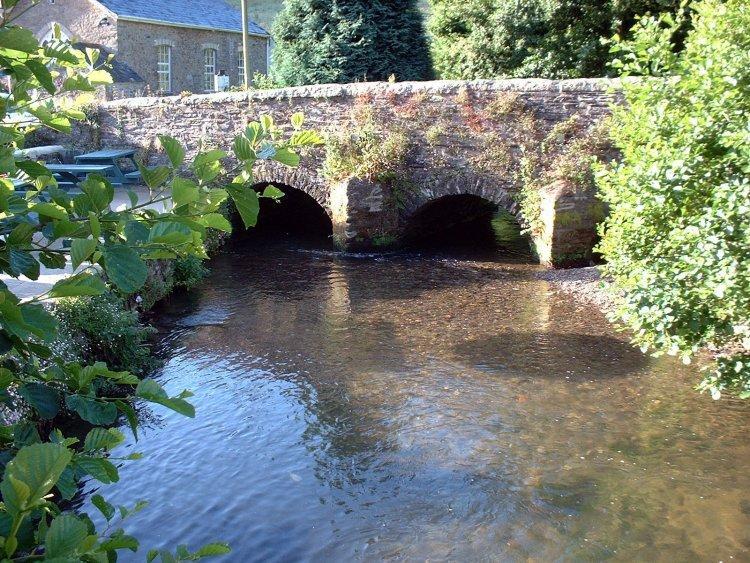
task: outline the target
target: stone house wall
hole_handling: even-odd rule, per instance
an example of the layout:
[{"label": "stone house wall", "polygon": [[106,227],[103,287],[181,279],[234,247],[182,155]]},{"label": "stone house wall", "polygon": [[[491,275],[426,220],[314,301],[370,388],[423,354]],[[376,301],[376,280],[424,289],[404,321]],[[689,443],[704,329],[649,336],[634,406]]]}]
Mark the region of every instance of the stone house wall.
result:
[{"label": "stone house wall", "polygon": [[46,0],[27,10],[33,0],[22,0],[14,9],[15,13],[21,14],[14,23],[29,28],[38,36],[44,36],[49,30],[51,22],[55,22],[66,28],[74,36],[86,42],[106,46],[116,51],[117,45],[117,17],[97,2],[90,0],[56,0],[52,4]]},{"label": "stone house wall", "polygon": [[[230,85],[235,86],[239,84],[239,58],[242,42],[242,33],[237,33],[194,29],[172,26],[119,20],[118,24],[119,56],[144,79],[152,91],[156,92],[158,88],[157,65],[157,44],[169,44],[172,49],[172,94],[184,91],[204,93],[204,49],[209,47],[216,50],[216,71],[225,70],[230,79]],[[267,38],[251,36],[250,41],[250,56],[251,76],[255,71],[267,74]]]},{"label": "stone house wall", "polygon": [[[32,30],[39,36],[46,34],[52,21],[58,23],[75,38],[84,42],[105,46],[115,52],[116,56],[142,77],[145,82],[116,88],[107,95],[115,98],[143,94],[145,85],[152,93],[158,91],[157,62],[157,44],[167,44],[172,47],[172,93],[189,92],[204,93],[204,48],[209,47],[217,49],[216,70],[225,70],[232,86],[239,85],[239,64],[243,34],[237,32],[217,31],[148,23],[136,22],[120,18],[93,0],[56,0],[52,5],[45,0],[19,16],[17,23]],[[250,77],[256,72],[268,73],[267,37],[250,36]],[[17,9],[19,14],[30,4],[31,0],[22,0]]]}]

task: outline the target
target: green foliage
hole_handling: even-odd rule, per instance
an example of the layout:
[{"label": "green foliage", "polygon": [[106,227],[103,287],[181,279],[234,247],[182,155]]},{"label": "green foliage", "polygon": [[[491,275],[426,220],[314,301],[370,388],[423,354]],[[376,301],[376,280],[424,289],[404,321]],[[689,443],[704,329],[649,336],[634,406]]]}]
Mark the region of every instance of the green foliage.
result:
[{"label": "green foliage", "polygon": [[432,0],[432,12],[428,27],[433,37],[432,47],[435,69],[442,78],[463,79],[510,77],[576,78],[606,75],[611,56],[601,39],[611,37],[614,33],[627,34],[637,15],[649,12],[675,12],[680,3],[675,0]]},{"label": "green foliage", "polygon": [[[16,156],[27,134],[42,126],[69,132],[71,119],[85,119],[84,113],[56,106],[61,94],[89,91],[112,80],[93,49],[83,53],[57,37],[41,46],[31,31],[13,25],[15,1],[9,0],[0,16],[0,64],[14,84],[9,97],[0,99],[0,271],[11,276],[38,279],[41,264],[51,269],[64,269],[67,255],[79,266],[78,274],[62,279],[43,295],[22,301],[0,282],[0,401],[12,409],[20,396],[30,406],[29,418],[18,423],[0,425],[0,443],[5,461],[0,482],[0,548],[7,560],[115,561],[119,550],[138,550],[138,540],[125,534],[119,522],[144,505],[116,510],[99,496],[93,502],[109,522],[105,530],[97,531],[88,515],[62,512],[59,501],[72,499],[82,478],[108,483],[119,480],[118,468],[110,459],[110,450],[122,441],[122,435],[108,427],[122,414],[137,437],[138,422],[132,403],[137,400],[160,404],[181,414],[194,416],[188,390],[171,397],[155,380],[141,379],[129,371],[117,371],[143,359],[138,349],[145,330],[118,306],[110,308],[104,295],[108,289],[122,298],[141,290],[147,280],[150,262],[189,256],[205,257],[204,240],[208,229],[232,230],[218,212],[228,199],[234,201],[247,227],[256,222],[258,197],[277,198],[277,194],[255,194],[253,169],[258,160],[274,160],[290,166],[298,161],[295,150],[321,142],[316,133],[301,130],[302,115],[293,116],[293,133],[287,138],[267,115],[252,123],[235,139],[232,166],[224,166],[229,154],[216,150],[201,150],[190,163],[184,163],[185,151],[177,141],[165,136],[160,139],[171,164],[154,168],[140,167],[151,192],[150,200],[118,210],[112,208],[114,189],[107,179],[93,174],[81,186],[81,194],[63,192],[45,165]],[[64,406],[93,427],[83,444],[57,430],[41,432]],[[65,322],[85,329],[86,346],[57,349]],[[226,552],[226,547],[214,544],[190,554],[178,547],[177,554],[159,553],[162,561],[199,558]],[[42,299],[82,298],[88,303],[65,301],[57,308],[63,324],[41,304]],[[126,389],[115,398],[98,392],[112,385]],[[30,186],[23,192],[16,191],[13,178]],[[107,356],[113,370],[103,361],[90,361],[100,354]],[[170,211],[158,212],[155,203],[166,203]]]},{"label": "green foliage", "polygon": [[618,316],[644,349],[681,356],[686,363],[703,346],[724,351],[700,387],[718,398],[724,390],[750,398],[750,128],[750,7],[742,0],[706,0],[692,5],[694,30],[686,37],[684,50],[675,55],[674,36],[681,23],[680,18],[643,18],[636,27],[632,41],[614,43],[619,67],[624,74],[652,74],[656,77],[625,83],[626,106],[615,110],[612,135],[624,159],[603,169],[599,181],[602,194],[612,211],[602,231],[601,250],[608,262],[605,269],[620,297]]},{"label": "green foliage", "polygon": [[362,81],[385,80],[393,74],[399,80],[423,80],[431,77],[431,66],[428,46],[423,27],[422,16],[415,0],[376,0],[372,1],[354,0],[339,1],[329,0],[287,0],[274,25],[274,38],[276,42],[273,64],[273,76],[275,81],[287,86],[324,83],[345,83]]},{"label": "green foliage", "polygon": [[543,224],[541,214],[542,191],[560,182],[564,182],[577,193],[589,193],[593,195],[596,191],[594,168],[595,162],[607,160],[611,155],[611,150],[606,121],[587,126],[577,114],[555,125],[543,138],[537,128],[527,129],[528,135],[522,144],[523,154],[519,171],[519,181],[521,188],[517,197],[526,223],[526,231],[536,236],[542,235]]},{"label": "green foliage", "polygon": [[365,108],[361,115],[348,126],[328,132],[325,139],[326,157],[323,166],[323,175],[331,181],[338,181],[351,177],[371,179],[377,181],[384,181],[395,176],[401,176],[406,167],[406,162],[411,146],[407,133],[397,128],[383,130],[377,126],[370,108]]},{"label": "green foliage", "polygon": [[137,312],[126,309],[124,300],[111,292],[97,296],[69,298],[57,301],[52,313],[58,322],[58,334],[54,348],[65,354],[66,360],[85,364],[103,361],[115,371],[128,371],[137,375],[145,375],[155,365],[147,341],[154,331],[141,323]]},{"label": "green foliage", "polygon": [[174,283],[175,287],[181,287],[187,289],[191,289],[198,286],[205,278],[209,274],[209,270],[204,265],[204,261],[200,258],[191,254],[190,256],[179,258],[175,261],[174,270]]}]

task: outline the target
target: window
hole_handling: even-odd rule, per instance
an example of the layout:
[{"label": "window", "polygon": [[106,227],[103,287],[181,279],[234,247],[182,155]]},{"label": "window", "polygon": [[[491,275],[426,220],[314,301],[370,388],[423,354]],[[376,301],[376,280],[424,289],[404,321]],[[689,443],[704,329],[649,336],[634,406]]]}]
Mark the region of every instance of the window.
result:
[{"label": "window", "polygon": [[171,46],[163,44],[157,46],[157,62],[158,90],[161,92],[171,92]]},{"label": "window", "polygon": [[210,48],[206,48],[204,51],[204,91],[214,91],[214,77],[216,73],[216,49]]},{"label": "window", "polygon": [[244,65],[244,54],[243,49],[241,44],[238,49],[238,76],[239,80],[238,84],[241,86],[244,85],[245,80]]}]

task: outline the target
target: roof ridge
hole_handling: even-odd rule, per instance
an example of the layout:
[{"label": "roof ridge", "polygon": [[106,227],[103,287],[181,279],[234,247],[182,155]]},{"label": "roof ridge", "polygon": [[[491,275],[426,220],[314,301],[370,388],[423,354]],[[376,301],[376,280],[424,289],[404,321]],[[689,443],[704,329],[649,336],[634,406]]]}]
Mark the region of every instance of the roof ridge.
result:
[{"label": "roof ridge", "polygon": [[[225,0],[217,0],[209,6],[192,0],[161,0],[157,2],[153,0],[97,0],[97,2],[115,14],[121,19],[166,25],[174,25],[221,31],[242,32],[242,27],[241,11]],[[249,20],[248,33],[255,35],[271,36],[266,30],[254,21]]]}]

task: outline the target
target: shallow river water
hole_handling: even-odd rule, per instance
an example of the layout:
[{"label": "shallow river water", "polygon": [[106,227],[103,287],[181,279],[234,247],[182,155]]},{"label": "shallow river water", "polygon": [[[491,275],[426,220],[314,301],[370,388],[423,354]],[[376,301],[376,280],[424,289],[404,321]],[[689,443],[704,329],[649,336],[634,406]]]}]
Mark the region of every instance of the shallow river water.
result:
[{"label": "shallow river water", "polygon": [[540,561],[570,560],[711,561],[750,560],[750,405],[728,400],[716,402],[691,390],[699,371],[669,359],[650,359],[631,347],[596,310],[555,293],[550,285],[533,277],[539,267],[523,263],[415,255],[349,257],[284,245],[234,245],[213,260],[211,278],[197,291],[174,297],[157,312],[164,367],[155,375],[173,394],[187,387],[195,392],[196,419],[188,419],[159,408],[142,411],[147,423],[137,444],[131,438],[119,452],[142,451],[146,459],[121,466],[122,482],[100,489],[113,504],[148,498],[150,506],[126,524],[146,548],[224,540],[234,548],[227,561],[475,560]]}]

